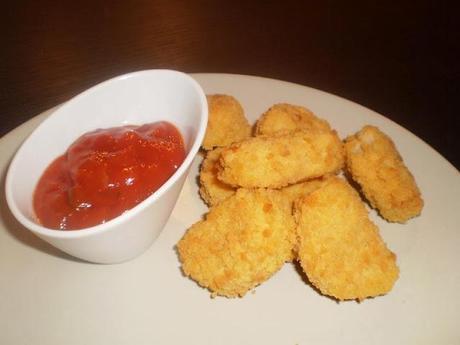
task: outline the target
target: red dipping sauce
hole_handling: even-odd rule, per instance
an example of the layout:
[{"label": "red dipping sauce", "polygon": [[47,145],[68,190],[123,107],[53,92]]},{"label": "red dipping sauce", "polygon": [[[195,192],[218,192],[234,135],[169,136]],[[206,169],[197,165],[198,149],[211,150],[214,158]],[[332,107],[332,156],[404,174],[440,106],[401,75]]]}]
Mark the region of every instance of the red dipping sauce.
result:
[{"label": "red dipping sauce", "polygon": [[45,227],[63,230],[76,230],[100,224],[116,217],[140,203],[158,189],[178,169],[185,157],[184,143],[180,132],[169,122],[157,122],[140,126],[127,126],[105,129],[100,129],[84,134],[69,147],[66,153],[51,163],[39,180],[34,195],[34,209],[39,222]]}]

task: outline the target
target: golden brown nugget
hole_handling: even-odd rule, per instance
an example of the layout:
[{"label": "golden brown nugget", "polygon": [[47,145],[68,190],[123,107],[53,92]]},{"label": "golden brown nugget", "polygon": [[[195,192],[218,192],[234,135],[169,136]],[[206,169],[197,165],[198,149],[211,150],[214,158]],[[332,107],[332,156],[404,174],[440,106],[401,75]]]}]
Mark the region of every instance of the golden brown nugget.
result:
[{"label": "golden brown nugget", "polygon": [[247,292],[266,280],[279,270],[290,257],[294,241],[294,223],[289,202],[277,191],[260,189],[256,190],[239,189],[234,195],[212,208],[204,220],[193,225],[187,232],[178,244],[177,248],[182,265],[183,272],[201,285],[217,295],[232,297],[242,296]]},{"label": "golden brown nugget", "polygon": [[[303,197],[314,191],[322,187],[328,180],[333,175],[326,175],[326,176],[291,185],[280,189],[279,190],[284,197],[288,200],[291,205],[291,207],[298,198]],[[295,243],[292,252],[291,256],[289,259],[290,262],[294,261],[297,257],[297,243]]]},{"label": "golden brown nugget", "polygon": [[284,103],[274,105],[265,112],[257,122],[255,132],[256,135],[272,135],[285,132],[292,132],[296,130],[302,129],[311,130],[309,129],[332,130],[328,122],[315,116],[314,113],[304,107]]},{"label": "golden brown nugget", "polygon": [[310,131],[301,131],[270,137],[261,136],[248,139],[242,142],[234,144],[223,149],[219,162],[218,179],[232,186],[240,186],[246,188],[264,187],[273,188],[279,188],[308,179],[316,178],[329,173],[333,173],[341,169],[344,163],[344,155],[342,143],[335,132],[314,130]]},{"label": "golden brown nugget", "polygon": [[423,207],[423,202],[420,192],[412,175],[405,165],[392,140],[375,126],[365,126],[356,134],[347,138],[345,145],[347,167],[353,179],[360,185],[365,196],[373,207],[379,211],[382,217],[389,221],[404,223],[409,219],[420,214]]},{"label": "golden brown nugget", "polygon": [[301,265],[309,280],[322,293],[333,297],[339,300],[362,299],[384,294],[390,291],[399,275],[399,270],[396,264],[396,257],[386,246],[379,233],[377,226],[370,221],[367,211],[357,192],[343,179],[334,177],[323,187],[298,200],[295,206],[295,218],[297,223],[298,247],[298,254]]},{"label": "golden brown nugget", "polygon": [[213,206],[226,199],[235,193],[236,189],[218,180],[217,175],[217,164],[221,154],[222,148],[218,148],[207,152],[206,156],[201,166],[199,178],[200,182],[200,188],[199,192],[203,199],[209,206]]},{"label": "golden brown nugget", "polygon": [[251,134],[251,128],[244,114],[243,109],[238,101],[234,97],[227,95],[217,95],[207,95],[208,107],[209,108],[207,129],[205,135],[202,146],[205,150],[210,150],[216,147],[222,147],[242,140],[249,137]]},{"label": "golden brown nugget", "polygon": [[325,176],[290,185],[286,187],[279,189],[279,190],[284,196],[288,198],[292,205],[298,198],[303,197],[320,188],[326,184],[333,175],[325,175]]}]

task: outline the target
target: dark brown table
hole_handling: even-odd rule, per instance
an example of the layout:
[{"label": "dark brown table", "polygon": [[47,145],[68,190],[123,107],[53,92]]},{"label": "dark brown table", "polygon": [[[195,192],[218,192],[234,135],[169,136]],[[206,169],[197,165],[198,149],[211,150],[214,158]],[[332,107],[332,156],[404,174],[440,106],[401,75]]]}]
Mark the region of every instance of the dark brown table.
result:
[{"label": "dark brown table", "polygon": [[158,1],[45,1],[13,1],[2,5],[0,25],[1,44],[0,61],[0,135],[4,134],[30,118],[105,79],[134,70],[153,68],[170,68],[190,72],[220,72],[256,75],[280,79],[307,85],[350,99],[387,116],[425,140],[460,169],[460,151],[456,147],[456,139],[460,129],[458,117],[454,112],[453,96],[458,94],[459,65],[458,56],[459,29],[454,26],[453,9],[430,2],[401,1],[397,3],[306,1]]}]

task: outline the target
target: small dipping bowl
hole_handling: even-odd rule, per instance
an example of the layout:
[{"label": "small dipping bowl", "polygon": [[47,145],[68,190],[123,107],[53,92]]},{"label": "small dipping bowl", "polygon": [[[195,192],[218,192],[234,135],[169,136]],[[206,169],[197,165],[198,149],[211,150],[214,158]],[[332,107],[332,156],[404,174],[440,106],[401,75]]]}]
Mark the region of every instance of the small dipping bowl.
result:
[{"label": "small dipping bowl", "polygon": [[[143,253],[161,233],[175,205],[191,164],[201,145],[207,126],[208,110],[205,94],[197,82],[185,73],[169,70],[146,70],[120,76],[101,83],[85,91],[67,102],[50,115],[26,140],[17,152],[9,167],[6,179],[6,197],[8,205],[14,216],[20,223],[39,237],[59,249],[77,258],[96,263],[117,263],[129,260]],[[52,161],[64,153],[73,142],[83,134],[101,128],[107,128],[126,125],[140,125],[159,121],[168,121],[178,128],[184,140],[186,156],[182,164],[168,180],[148,198],[119,216],[102,224],[79,230],[66,231],[49,229],[39,224],[36,218],[33,207],[33,197],[35,188],[40,177]]]}]

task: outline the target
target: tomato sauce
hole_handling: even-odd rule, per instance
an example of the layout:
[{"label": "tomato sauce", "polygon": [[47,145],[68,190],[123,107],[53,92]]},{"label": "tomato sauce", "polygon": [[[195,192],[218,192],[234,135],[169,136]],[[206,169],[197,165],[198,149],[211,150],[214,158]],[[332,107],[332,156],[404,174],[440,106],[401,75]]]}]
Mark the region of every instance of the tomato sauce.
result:
[{"label": "tomato sauce", "polygon": [[185,157],[184,143],[180,132],[169,122],[157,122],[140,126],[127,126],[96,130],[83,135],[74,142],[63,155],[54,160],[41,177],[34,192],[34,209],[39,222],[45,227],[63,230],[76,230],[100,224],[114,218],[138,204],[154,192],[178,169]]}]

